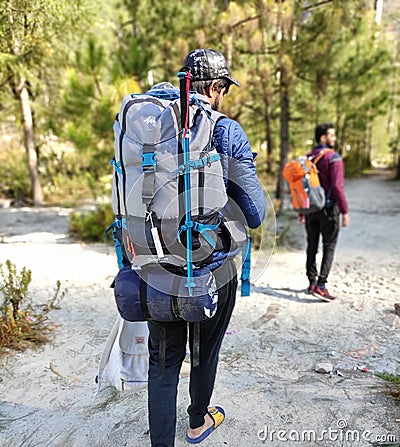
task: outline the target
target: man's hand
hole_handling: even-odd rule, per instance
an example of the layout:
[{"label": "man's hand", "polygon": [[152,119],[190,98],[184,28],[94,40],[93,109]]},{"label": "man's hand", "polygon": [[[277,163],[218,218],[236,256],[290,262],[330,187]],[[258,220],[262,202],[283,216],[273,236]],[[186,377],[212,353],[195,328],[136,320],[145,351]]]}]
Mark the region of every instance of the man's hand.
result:
[{"label": "man's hand", "polygon": [[305,224],[305,215],[301,214],[298,214],[298,220],[300,224]]},{"label": "man's hand", "polygon": [[342,227],[346,227],[348,226],[350,222],[349,215],[347,214],[343,214],[342,217]]}]

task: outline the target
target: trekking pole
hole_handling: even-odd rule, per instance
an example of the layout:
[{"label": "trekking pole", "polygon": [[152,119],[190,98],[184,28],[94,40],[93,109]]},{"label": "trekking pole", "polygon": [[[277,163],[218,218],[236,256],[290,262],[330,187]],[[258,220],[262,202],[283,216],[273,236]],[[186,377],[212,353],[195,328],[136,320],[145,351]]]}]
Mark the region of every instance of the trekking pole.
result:
[{"label": "trekking pole", "polygon": [[186,246],[187,270],[187,282],[185,285],[188,289],[190,297],[192,295],[195,284],[193,277],[192,250],[192,230],[193,224],[191,212],[191,201],[190,166],[189,168],[190,155],[189,138],[190,140],[189,121],[189,97],[191,73],[189,67],[183,67],[177,75],[180,81],[180,94],[181,116],[182,138],[184,165],[186,168],[183,175],[184,177],[184,190],[185,212]]}]

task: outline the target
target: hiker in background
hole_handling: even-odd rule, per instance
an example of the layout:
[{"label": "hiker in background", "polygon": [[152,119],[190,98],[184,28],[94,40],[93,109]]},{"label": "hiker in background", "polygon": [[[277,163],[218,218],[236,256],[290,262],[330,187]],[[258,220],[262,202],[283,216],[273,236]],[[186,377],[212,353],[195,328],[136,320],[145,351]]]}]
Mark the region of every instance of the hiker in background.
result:
[{"label": "hiker in background", "polygon": [[[221,407],[209,406],[213,391],[220,348],[234,308],[237,285],[236,269],[233,259],[224,259],[224,252],[214,253],[213,261],[224,261],[222,266],[215,270],[215,274],[218,290],[218,305],[216,313],[213,317],[199,323],[200,337],[199,365],[191,368],[189,385],[190,403],[188,408],[189,422],[186,439],[190,443],[198,443],[204,439],[222,423],[226,414]],[[175,438],[177,405],[177,390],[180,369],[186,354],[188,330],[191,352],[193,348],[193,324],[182,321],[165,323],[149,321],[149,349],[148,406],[151,443],[153,447],[173,447]],[[265,217],[266,204],[263,192],[258,181],[249,142],[243,130],[237,122],[226,117],[222,117],[217,121],[214,132],[214,144],[221,157],[225,182],[228,196],[239,206],[249,227],[257,228]],[[191,89],[204,96],[214,110],[219,109],[232,84],[239,86],[239,82],[231,77],[225,58],[220,52],[209,49],[198,49],[189,53],[183,64],[191,69]],[[161,354],[164,343],[165,339],[165,364]]]},{"label": "hiker in background", "polygon": [[[308,293],[313,295],[324,301],[329,302],[336,298],[327,291],[326,282],[332,266],[340,227],[340,214],[341,216],[341,226],[346,227],[349,223],[348,207],[344,190],[344,168],[341,156],[333,150],[336,139],[334,125],[327,123],[316,125],[315,138],[317,145],[308,156],[315,160],[321,152],[325,150],[326,154],[317,161],[318,174],[320,182],[325,191],[326,199],[325,207],[319,211],[307,215],[299,214],[299,222],[305,224],[307,236],[307,249],[306,272],[309,282]],[[317,268],[316,257],[318,250],[321,235],[323,254],[319,273]]]}]

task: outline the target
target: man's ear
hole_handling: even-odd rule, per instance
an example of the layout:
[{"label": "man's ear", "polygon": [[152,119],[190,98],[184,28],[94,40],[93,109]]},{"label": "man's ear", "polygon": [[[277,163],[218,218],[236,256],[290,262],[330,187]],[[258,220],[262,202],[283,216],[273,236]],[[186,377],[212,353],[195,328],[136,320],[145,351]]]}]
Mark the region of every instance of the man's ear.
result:
[{"label": "man's ear", "polygon": [[217,90],[215,90],[215,86],[217,82],[215,79],[211,84],[208,90],[207,95],[210,99],[211,98],[213,97],[213,93]]}]

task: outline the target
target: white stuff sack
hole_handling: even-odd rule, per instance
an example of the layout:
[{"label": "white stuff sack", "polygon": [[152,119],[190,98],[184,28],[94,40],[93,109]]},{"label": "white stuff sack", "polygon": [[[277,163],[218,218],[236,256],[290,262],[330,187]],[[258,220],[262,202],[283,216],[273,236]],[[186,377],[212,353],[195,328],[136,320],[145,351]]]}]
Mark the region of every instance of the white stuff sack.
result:
[{"label": "white stuff sack", "polygon": [[107,383],[113,386],[120,391],[145,385],[148,379],[149,356],[148,351],[148,329],[147,322],[129,322],[123,319],[118,315],[117,319],[106,342],[100,361],[97,379],[99,393],[103,384]]}]

